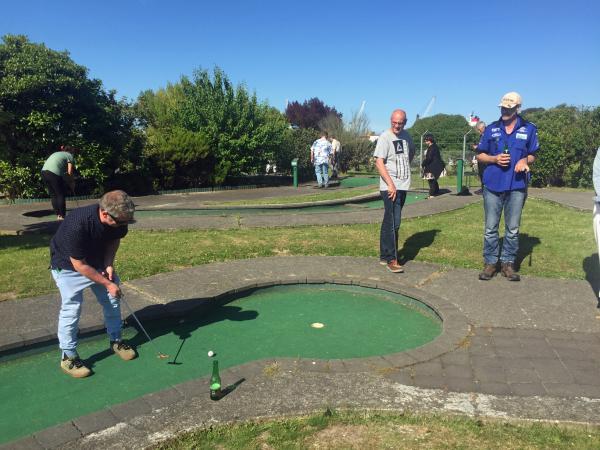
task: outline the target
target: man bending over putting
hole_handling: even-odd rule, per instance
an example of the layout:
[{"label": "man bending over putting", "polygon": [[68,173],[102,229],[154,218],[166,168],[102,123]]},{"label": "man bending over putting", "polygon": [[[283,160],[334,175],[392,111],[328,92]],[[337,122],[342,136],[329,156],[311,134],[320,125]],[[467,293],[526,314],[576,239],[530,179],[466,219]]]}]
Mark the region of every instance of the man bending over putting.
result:
[{"label": "man bending over putting", "polygon": [[88,377],[92,373],[80,359],[76,349],[78,341],[78,323],[80,318],[84,289],[90,286],[103,310],[105,324],[110,340],[110,349],[125,361],[136,358],[136,351],[121,340],[121,319],[119,279],[115,272],[113,264],[121,240],[128,232],[128,224],[132,222],[135,209],[132,199],[123,191],[118,190],[105,193],[97,204],[74,209],[61,224],[50,245],[51,257],[51,272],[61,295],[61,306],[58,324],[58,334],[59,344],[62,354],[60,366],[64,372],[76,378]]}]

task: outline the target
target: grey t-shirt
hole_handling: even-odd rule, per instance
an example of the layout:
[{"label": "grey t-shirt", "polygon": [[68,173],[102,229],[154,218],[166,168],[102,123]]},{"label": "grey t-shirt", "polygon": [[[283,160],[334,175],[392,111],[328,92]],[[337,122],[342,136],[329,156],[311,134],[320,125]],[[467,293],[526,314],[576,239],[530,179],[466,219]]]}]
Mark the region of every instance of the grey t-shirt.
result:
[{"label": "grey t-shirt", "polygon": [[49,171],[59,176],[65,176],[67,173],[67,167],[68,163],[75,164],[74,156],[70,153],[65,151],[59,151],[53,153],[45,162],[42,168],[42,171]]},{"label": "grey t-shirt", "polygon": [[[397,189],[400,190],[407,190],[410,188],[411,180],[410,163],[415,155],[415,148],[412,140],[409,134],[406,130],[402,130],[399,135],[394,134],[389,128],[379,136],[373,156],[384,159],[385,166]],[[380,176],[380,191],[387,191],[387,185],[384,180]]]}]

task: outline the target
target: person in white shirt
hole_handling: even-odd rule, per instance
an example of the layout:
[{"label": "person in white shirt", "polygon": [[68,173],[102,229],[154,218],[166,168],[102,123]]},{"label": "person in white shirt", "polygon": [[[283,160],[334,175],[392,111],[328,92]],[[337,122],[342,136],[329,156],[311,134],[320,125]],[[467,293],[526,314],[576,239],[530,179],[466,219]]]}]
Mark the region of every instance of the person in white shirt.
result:
[{"label": "person in white shirt", "polygon": [[339,160],[341,151],[341,143],[332,134],[331,138],[332,154],[331,160],[332,168],[332,178],[335,179],[338,177],[339,164]]},{"label": "person in white shirt", "polygon": [[314,141],[311,147],[311,163],[313,163],[315,167],[315,172],[319,188],[323,187],[327,189],[329,181],[329,176],[328,172],[329,168],[329,163],[332,151],[332,146],[328,139],[328,132],[323,131],[320,139]]}]

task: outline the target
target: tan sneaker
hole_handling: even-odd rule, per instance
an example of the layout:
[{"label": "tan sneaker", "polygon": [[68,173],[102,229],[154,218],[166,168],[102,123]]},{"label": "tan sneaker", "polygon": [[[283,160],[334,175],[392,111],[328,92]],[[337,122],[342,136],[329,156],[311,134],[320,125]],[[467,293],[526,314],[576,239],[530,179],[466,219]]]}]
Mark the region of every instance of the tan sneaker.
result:
[{"label": "tan sneaker", "polygon": [[402,266],[400,265],[396,259],[395,259],[387,263],[387,268],[393,273],[401,273],[404,271]]},{"label": "tan sneaker", "polygon": [[85,366],[81,360],[78,356],[71,358],[65,356],[61,361],[60,366],[63,372],[75,378],[83,378],[87,377],[91,374],[91,370]]},{"label": "tan sneaker", "polygon": [[128,361],[134,359],[137,355],[134,349],[123,341],[111,341],[110,346],[114,353],[118,355],[122,360]]}]

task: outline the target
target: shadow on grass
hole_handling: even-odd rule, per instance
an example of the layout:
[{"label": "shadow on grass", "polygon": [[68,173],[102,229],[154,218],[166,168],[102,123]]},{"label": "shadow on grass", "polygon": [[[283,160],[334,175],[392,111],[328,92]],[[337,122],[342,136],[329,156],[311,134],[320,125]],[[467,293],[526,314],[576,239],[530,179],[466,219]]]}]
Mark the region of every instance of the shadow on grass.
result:
[{"label": "shadow on grass", "polygon": [[597,308],[600,308],[600,299],[598,296],[600,289],[600,267],[598,254],[595,253],[583,259],[582,266],[586,276],[586,279],[590,285],[597,299]]},{"label": "shadow on grass", "polygon": [[50,242],[51,236],[47,234],[31,233],[32,234],[16,235],[0,235],[0,248],[5,249],[28,250],[44,247],[48,247]]},{"label": "shadow on grass", "polygon": [[[533,263],[533,253],[534,247],[538,246],[542,241],[537,237],[528,235],[527,233],[519,233],[519,249],[515,263],[515,267],[518,271],[523,263],[530,267],[531,267]],[[503,241],[502,238],[501,241],[501,245]]]},{"label": "shadow on grass", "polygon": [[404,264],[408,261],[414,260],[420,251],[422,249],[431,246],[434,241],[436,236],[441,230],[437,229],[419,232],[418,232],[410,236],[406,239],[402,248],[398,252],[399,259],[401,264]]}]

